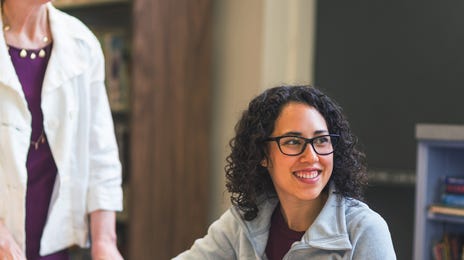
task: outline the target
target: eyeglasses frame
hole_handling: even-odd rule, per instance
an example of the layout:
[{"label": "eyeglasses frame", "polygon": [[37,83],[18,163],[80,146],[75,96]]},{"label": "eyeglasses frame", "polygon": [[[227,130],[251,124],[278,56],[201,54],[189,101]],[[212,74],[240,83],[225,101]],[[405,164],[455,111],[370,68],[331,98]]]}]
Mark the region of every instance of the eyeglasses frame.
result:
[{"label": "eyeglasses frame", "polygon": [[[338,141],[338,138],[340,138],[340,135],[336,134],[325,134],[327,135],[322,135],[316,136],[312,138],[306,138],[301,136],[295,135],[286,135],[274,137],[269,137],[263,141],[267,142],[274,141],[275,141],[281,153],[288,156],[297,156],[303,154],[306,149],[308,143],[310,143],[313,150],[316,154],[323,156],[332,154],[335,150],[335,147]],[[300,153],[296,154],[288,154],[283,152],[281,147],[280,144],[280,139],[285,138],[287,137],[295,137],[304,140],[304,144],[302,149]],[[329,153],[319,153],[314,147],[314,143],[313,145],[314,140],[315,140],[322,137],[326,137],[329,136],[331,140],[333,148],[333,151]]]}]

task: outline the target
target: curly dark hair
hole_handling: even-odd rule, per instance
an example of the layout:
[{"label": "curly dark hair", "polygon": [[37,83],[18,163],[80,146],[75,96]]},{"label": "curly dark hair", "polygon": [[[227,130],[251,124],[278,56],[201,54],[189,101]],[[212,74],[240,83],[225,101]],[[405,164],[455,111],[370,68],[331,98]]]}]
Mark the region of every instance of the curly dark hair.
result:
[{"label": "curly dark hair", "polygon": [[337,192],[345,197],[363,200],[363,189],[367,182],[367,175],[365,155],[356,147],[357,139],[350,130],[349,124],[342,112],[342,108],[335,102],[319,90],[310,86],[279,86],[267,90],[252,100],[235,127],[236,136],[230,141],[231,152],[227,159],[225,169],[227,181],[226,186],[231,195],[231,201],[242,213],[245,220],[249,221],[255,219],[258,213],[258,200],[264,196],[276,196],[275,189],[267,169],[261,165],[262,159],[267,159],[266,146],[265,140],[271,135],[274,129],[274,124],[284,106],[290,102],[296,102],[310,105],[319,111],[326,121],[330,133],[340,135],[334,154],[334,166],[330,181],[334,183]]}]

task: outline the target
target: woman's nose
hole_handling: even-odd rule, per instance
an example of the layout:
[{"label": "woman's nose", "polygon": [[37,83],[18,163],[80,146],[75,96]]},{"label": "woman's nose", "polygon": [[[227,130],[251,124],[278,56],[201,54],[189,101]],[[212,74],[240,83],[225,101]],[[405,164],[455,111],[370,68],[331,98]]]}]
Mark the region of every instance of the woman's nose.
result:
[{"label": "woman's nose", "polygon": [[301,160],[304,161],[314,162],[319,160],[319,156],[316,152],[313,147],[310,143],[308,143],[305,148],[303,152],[300,156],[301,156]]}]

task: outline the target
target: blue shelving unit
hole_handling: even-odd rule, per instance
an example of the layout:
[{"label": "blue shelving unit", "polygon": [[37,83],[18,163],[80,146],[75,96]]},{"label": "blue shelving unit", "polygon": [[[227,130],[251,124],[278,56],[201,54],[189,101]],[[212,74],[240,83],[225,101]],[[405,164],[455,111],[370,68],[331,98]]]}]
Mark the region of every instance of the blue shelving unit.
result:
[{"label": "blue shelving unit", "polygon": [[424,260],[433,259],[433,247],[434,243],[441,240],[444,232],[464,233],[464,218],[433,214],[428,213],[428,208],[431,204],[439,202],[442,191],[443,178],[446,176],[459,176],[464,177],[464,126],[458,125],[448,125],[418,124],[416,127],[416,138],[418,142],[417,153],[417,158],[416,199],[415,220],[414,243],[414,260]]}]

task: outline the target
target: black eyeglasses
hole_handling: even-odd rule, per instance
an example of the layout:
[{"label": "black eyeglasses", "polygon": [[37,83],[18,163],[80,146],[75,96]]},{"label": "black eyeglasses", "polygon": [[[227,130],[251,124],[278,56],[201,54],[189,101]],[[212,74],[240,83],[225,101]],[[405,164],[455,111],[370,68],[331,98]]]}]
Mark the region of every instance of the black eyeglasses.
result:
[{"label": "black eyeglasses", "polygon": [[277,142],[280,151],[284,154],[290,156],[296,156],[302,154],[306,148],[307,144],[310,143],[314,151],[319,155],[328,155],[334,152],[335,147],[340,136],[335,134],[330,134],[326,135],[323,135],[308,139],[300,136],[294,136],[290,135],[274,137],[269,137],[264,141],[273,141]]}]

